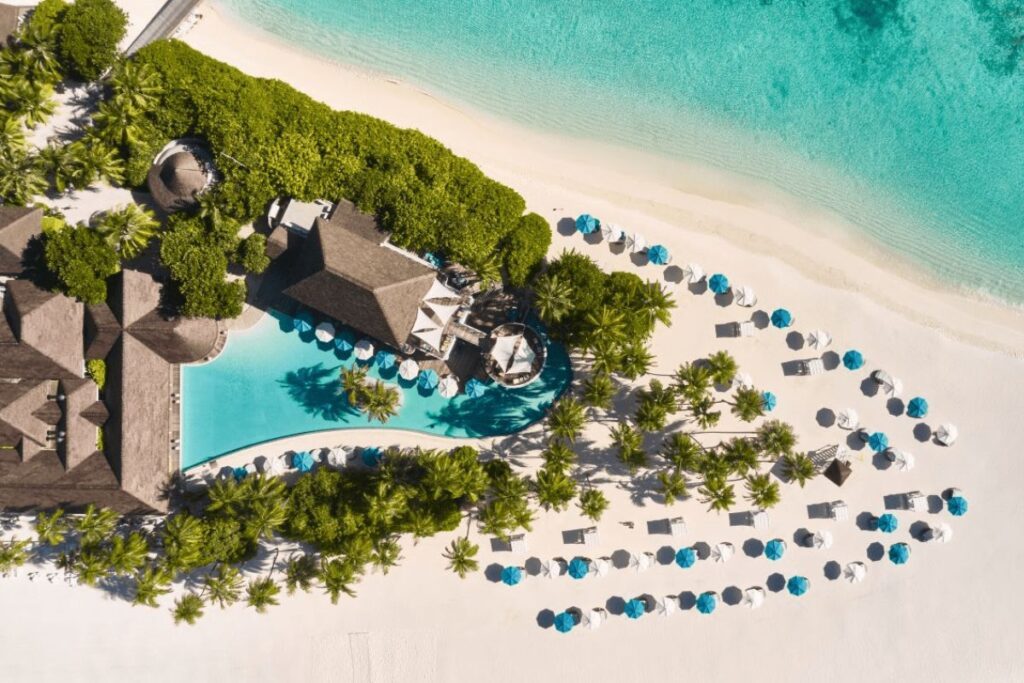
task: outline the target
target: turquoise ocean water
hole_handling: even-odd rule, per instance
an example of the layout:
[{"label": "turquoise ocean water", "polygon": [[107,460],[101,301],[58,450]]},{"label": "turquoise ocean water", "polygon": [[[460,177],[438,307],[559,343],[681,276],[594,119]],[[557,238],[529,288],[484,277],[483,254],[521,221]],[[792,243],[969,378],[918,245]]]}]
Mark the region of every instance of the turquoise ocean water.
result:
[{"label": "turquoise ocean water", "polygon": [[625,145],[661,155],[703,162],[766,180],[788,192],[845,215],[879,245],[930,271],[944,282],[1020,304],[1024,296],[1024,0],[414,0],[218,0],[230,14],[318,54],[418,83],[437,93],[530,126]]}]

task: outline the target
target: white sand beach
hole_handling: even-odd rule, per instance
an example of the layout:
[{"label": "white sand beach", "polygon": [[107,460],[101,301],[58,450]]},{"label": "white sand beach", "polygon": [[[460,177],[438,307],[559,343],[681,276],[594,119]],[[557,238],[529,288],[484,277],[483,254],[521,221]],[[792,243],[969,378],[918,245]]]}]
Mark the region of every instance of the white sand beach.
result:
[{"label": "white sand beach", "polygon": [[[334,606],[320,591],[284,597],[263,616],[239,604],[225,610],[210,606],[196,626],[175,626],[167,609],[138,608],[98,590],[21,575],[0,581],[0,605],[9,625],[0,641],[6,681],[203,681],[229,678],[248,681],[633,681],[667,679],[790,681],[808,680],[1007,681],[1024,679],[1020,618],[1024,603],[1016,581],[1024,556],[1019,466],[1020,386],[1024,386],[1024,319],[1020,312],[950,293],[857,240],[837,219],[734,176],[533,132],[454,106],[417,89],[296,52],[225,19],[209,4],[185,39],[193,47],[255,75],[279,78],[335,107],[359,110],[432,135],[526,197],[528,207],[564,227],[564,220],[586,211],[669,247],[677,267],[691,261],[756,289],[760,301],[754,309],[717,305],[712,296],[677,287],[673,324],[654,335],[655,375],[723,348],[733,354],[758,387],[779,395],[775,416],[795,425],[803,450],[848,442],[829,414],[855,407],[865,427],[886,432],[892,444],[917,456],[912,472],[878,469],[868,449],[854,451],[854,473],[841,489],[819,476],[804,489],[785,484],[767,530],[730,525],[730,515],[709,513],[694,497],[666,508],[648,491],[628,490],[622,476],[593,475],[612,500],[594,547],[565,543],[564,533],[590,525],[577,511],[539,513],[525,554],[496,549],[473,528],[483,570],[462,580],[446,569],[441,553],[455,533],[403,545],[403,560],[386,576],[371,573],[357,586],[358,596]],[[561,634],[543,626],[547,609],[610,607],[646,592],[657,597],[766,584],[772,574],[807,576],[812,589],[800,598],[771,590],[759,611],[722,603],[710,617],[688,608],[666,618],[651,613],[636,622],[615,614],[598,630]],[[592,557],[731,541],[738,553],[725,565],[702,560],[691,570],[660,562],[644,573],[615,568],[608,577],[552,580],[532,576],[514,588],[492,581],[494,565],[579,555]],[[875,368],[884,368],[905,381],[904,398],[927,396],[931,429],[948,420],[960,428],[960,440],[949,449],[915,436],[916,419],[890,414],[884,396],[865,396],[861,384]],[[886,497],[919,489],[936,506],[940,492],[955,485],[972,504],[967,515],[897,512],[901,528],[889,535],[858,528],[857,516],[885,512]],[[816,328],[832,333],[832,350],[861,349],[868,360],[862,371],[835,369],[814,377],[784,376],[782,363],[817,355],[786,337]],[[367,442],[435,446],[435,440],[391,430],[312,435],[230,456],[240,461],[268,450]],[[577,248],[608,269],[632,270],[649,279],[664,279],[666,271],[559,228],[551,252]],[[763,329],[750,339],[716,338],[716,326],[786,306],[797,318],[791,330]],[[593,423],[584,434],[583,464],[612,463],[607,423]],[[941,521],[951,524],[956,538],[944,545],[911,539],[913,523]],[[866,581],[855,585],[827,577],[826,563],[866,562]],[[849,504],[850,520],[810,519],[808,507],[840,498]],[[912,560],[899,568],[876,556],[873,544],[909,543]],[[836,541],[829,550],[798,547],[794,539],[800,529],[832,531]],[[535,465],[537,426],[512,443],[515,461]],[[790,550],[778,563],[746,553],[774,537],[786,540]],[[649,532],[648,523],[683,515],[689,529],[681,538]],[[741,429],[727,414],[719,430]],[[157,6],[137,0],[128,8]]]}]

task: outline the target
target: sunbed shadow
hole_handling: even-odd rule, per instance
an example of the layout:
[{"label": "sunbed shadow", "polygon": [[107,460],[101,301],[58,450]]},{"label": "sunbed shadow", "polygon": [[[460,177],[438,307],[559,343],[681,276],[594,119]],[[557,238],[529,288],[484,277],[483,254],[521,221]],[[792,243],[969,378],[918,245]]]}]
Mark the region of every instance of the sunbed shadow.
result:
[{"label": "sunbed shadow", "polygon": [[736,337],[734,325],[731,323],[715,324],[715,334],[716,338],[734,338]]},{"label": "sunbed shadow", "polygon": [[554,624],[555,613],[550,609],[545,608],[538,613],[536,621],[539,627],[546,629],[551,628]]},{"label": "sunbed shadow", "polygon": [[905,404],[900,398],[890,398],[887,402],[887,409],[890,415],[897,417],[903,415],[905,410]]},{"label": "sunbed shadow", "polygon": [[729,524],[730,527],[741,526],[750,526],[750,512],[731,512],[728,514]]},{"label": "sunbed shadow", "polygon": [[861,382],[860,389],[863,394],[868,397],[873,397],[877,395],[879,391],[879,386],[877,382],[869,376]]},{"label": "sunbed shadow", "polygon": [[562,536],[563,544],[572,545],[579,545],[584,543],[584,529],[571,529],[569,530],[562,530]]},{"label": "sunbed shadow", "polygon": [[922,443],[928,442],[932,436],[932,430],[927,423],[922,422],[914,426],[913,433],[916,440]]},{"label": "sunbed shadow", "polygon": [[721,595],[723,603],[730,606],[738,605],[741,601],[743,596],[743,592],[738,587],[733,585],[728,587],[723,590]]},{"label": "sunbed shadow", "polygon": [[556,228],[559,234],[563,236],[570,236],[576,233],[576,228],[575,219],[571,217],[564,217],[559,219],[556,225]]},{"label": "sunbed shadow", "polygon": [[617,616],[622,615],[624,612],[626,602],[622,597],[614,596],[606,600],[605,607],[609,614]]},{"label": "sunbed shadow", "polygon": [[796,331],[790,331],[786,337],[786,345],[792,350],[797,351],[803,349],[805,345],[805,340],[803,335]]},{"label": "sunbed shadow", "polygon": [[815,503],[813,504],[807,504],[807,510],[808,518],[813,520],[824,519],[830,519],[831,517],[829,503]]},{"label": "sunbed shadow", "polygon": [[777,572],[769,576],[766,581],[766,587],[770,592],[777,593],[785,589],[786,583],[785,576]]},{"label": "sunbed shadow", "polygon": [[783,375],[786,377],[800,376],[801,372],[801,360],[791,360],[780,363]]},{"label": "sunbed shadow", "polygon": [[830,581],[834,581],[840,578],[842,572],[839,563],[833,560],[828,562],[824,565],[823,572],[826,579]]},{"label": "sunbed shadow", "polygon": [[743,552],[749,557],[754,558],[760,557],[763,553],[765,547],[764,542],[756,538],[749,538],[743,543],[742,548]]},{"label": "sunbed shadow", "polygon": [[818,425],[824,428],[830,428],[836,423],[836,414],[831,408],[823,407],[816,412],[816,420]]},{"label": "sunbed shadow", "polygon": [[667,535],[671,534],[671,524],[669,519],[665,518],[666,519],[650,520],[647,521],[647,531],[649,535]]},{"label": "sunbed shadow", "polygon": [[885,510],[903,510],[903,498],[902,494],[890,494],[883,497],[883,502]]},{"label": "sunbed shadow", "polygon": [[867,548],[866,554],[868,559],[873,562],[877,562],[883,559],[885,555],[885,549],[883,544],[879,542],[872,542]]}]

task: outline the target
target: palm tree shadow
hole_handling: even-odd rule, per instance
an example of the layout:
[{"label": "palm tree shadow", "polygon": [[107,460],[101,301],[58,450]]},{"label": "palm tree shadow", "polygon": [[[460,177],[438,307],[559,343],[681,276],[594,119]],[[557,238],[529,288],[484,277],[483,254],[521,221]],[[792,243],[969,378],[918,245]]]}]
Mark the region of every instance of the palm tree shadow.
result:
[{"label": "palm tree shadow", "polygon": [[344,398],[338,377],[339,367],[326,368],[321,362],[314,365],[287,372],[278,384],[286,389],[291,399],[300,405],[309,414],[328,421],[346,421],[360,414]]}]

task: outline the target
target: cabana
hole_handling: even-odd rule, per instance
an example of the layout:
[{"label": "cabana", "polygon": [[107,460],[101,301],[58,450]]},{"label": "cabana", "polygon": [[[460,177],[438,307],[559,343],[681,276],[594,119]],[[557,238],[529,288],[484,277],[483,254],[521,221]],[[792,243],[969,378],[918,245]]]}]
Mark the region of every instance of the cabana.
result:
[{"label": "cabana", "polygon": [[824,471],[823,475],[838,486],[842,486],[852,473],[852,469],[848,462],[835,457]]}]

